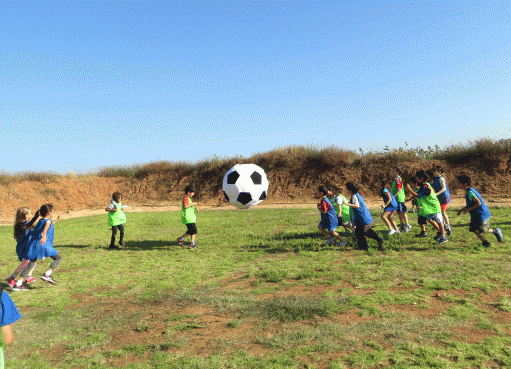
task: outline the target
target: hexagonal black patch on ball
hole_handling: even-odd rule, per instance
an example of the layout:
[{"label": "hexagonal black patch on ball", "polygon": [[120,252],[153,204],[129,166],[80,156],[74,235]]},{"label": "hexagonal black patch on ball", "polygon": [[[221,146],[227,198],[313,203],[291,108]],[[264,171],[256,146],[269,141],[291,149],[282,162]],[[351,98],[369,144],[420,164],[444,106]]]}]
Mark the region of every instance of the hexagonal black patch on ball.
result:
[{"label": "hexagonal black patch on ball", "polygon": [[227,177],[227,184],[235,184],[237,180],[240,176],[238,172],[236,171],[232,171]]},{"label": "hexagonal black patch on ball", "polygon": [[266,199],[266,191],[263,191],[259,199],[259,200],[263,200]]},{"label": "hexagonal black patch on ball", "polygon": [[244,205],[247,205],[251,200],[252,202],[252,197],[250,193],[245,192],[241,192],[238,197],[237,200],[239,202]]},{"label": "hexagonal black patch on ball", "polygon": [[262,183],[262,178],[261,174],[256,171],[254,171],[250,176],[254,184],[259,185]]},{"label": "hexagonal black patch on ball", "polygon": [[224,190],[223,192],[224,196],[227,201],[229,202],[230,201],[228,196],[225,192]]}]

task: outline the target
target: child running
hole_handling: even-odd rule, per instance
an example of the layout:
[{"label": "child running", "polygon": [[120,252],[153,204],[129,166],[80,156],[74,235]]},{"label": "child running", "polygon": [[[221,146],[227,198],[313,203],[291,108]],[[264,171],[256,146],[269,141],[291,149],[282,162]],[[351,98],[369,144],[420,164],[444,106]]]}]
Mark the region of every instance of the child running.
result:
[{"label": "child running", "polygon": [[440,203],[430,183],[427,182],[428,177],[425,171],[421,170],[416,172],[415,179],[419,186],[418,193],[412,192],[412,196],[417,197],[420,201],[420,206],[418,206],[418,210],[424,210],[420,213],[426,218],[426,220],[436,228],[435,223],[437,224],[439,230],[434,238],[440,245],[448,241],[445,236],[445,230],[441,213],[441,208]]},{"label": "child running", "polygon": [[402,180],[400,176],[402,175],[402,170],[400,167],[396,167],[392,170],[395,177],[392,183],[392,193],[395,197],[397,201],[398,205],[397,210],[399,216],[400,222],[400,230],[408,232],[412,228],[408,221],[407,213],[407,208],[405,204],[406,197]]},{"label": "child running", "polygon": [[21,273],[21,277],[25,278],[25,273],[30,270],[37,260],[37,259],[49,257],[53,259],[53,261],[50,265],[48,271],[40,279],[52,284],[58,284],[52,277],[52,273],[61,261],[61,257],[53,246],[54,236],[54,223],[57,223],[60,219],[60,215],[55,222],[51,220],[54,208],[52,204],[45,204],[39,209],[39,214],[42,218],[37,224],[33,231],[33,236],[28,249],[28,256],[30,262],[26,269]]},{"label": "child running", "polygon": [[450,236],[452,231],[447,214],[446,210],[451,200],[450,192],[446,182],[443,176],[443,171],[440,166],[436,166],[432,171],[433,176],[433,180],[431,184],[436,194],[441,206],[441,211],[444,222],[444,226],[448,237]]},{"label": "child running", "polygon": [[[112,196],[111,202],[105,210],[109,213],[108,216],[108,225],[112,227],[111,230],[112,230],[111,241],[108,249],[112,249],[119,250],[125,246],[124,240],[124,225],[126,222],[126,217],[123,209],[128,207],[125,205],[123,206],[121,202],[122,196],[120,192],[115,192]],[[115,245],[115,240],[117,233],[119,229],[120,233],[119,243],[121,247]]]},{"label": "child running", "polygon": [[197,247],[195,240],[197,232],[196,223],[196,214],[200,210],[195,206],[199,205],[191,200],[195,193],[193,186],[187,186],[184,191],[185,191],[185,196],[182,203],[182,214],[181,212],[182,223],[187,226],[187,231],[180,237],[176,239],[182,248],[184,245],[184,239],[189,236],[191,237],[191,241],[189,249],[196,249]]},{"label": "child running", "polygon": [[368,209],[362,196],[358,193],[359,187],[356,183],[348,182],[345,186],[352,195],[349,203],[346,205],[353,209],[355,221],[355,236],[356,234],[359,249],[368,250],[368,246],[366,238],[367,237],[371,238],[377,241],[378,247],[381,251],[383,243],[383,238],[378,236],[372,228],[373,219]]},{"label": "child running", "polygon": [[384,205],[382,205],[383,211],[381,218],[385,223],[388,227],[389,231],[388,235],[390,236],[394,234],[400,234],[396,224],[393,218],[395,211],[397,211],[397,202],[395,197],[387,187],[385,179],[381,179],[380,182],[381,187],[380,194],[384,202]]},{"label": "child running", "polygon": [[11,344],[14,340],[14,335],[12,331],[11,324],[17,321],[22,318],[19,312],[11,298],[5,291],[1,291],[0,302],[0,322],[2,334],[0,341],[0,369],[4,369],[5,366],[4,361],[3,345]]},{"label": "child running", "polygon": [[6,281],[16,291],[24,290],[28,289],[23,282],[27,284],[35,282],[37,280],[32,277],[32,273],[35,268],[35,263],[33,266],[28,272],[26,281],[22,278],[16,282],[15,280],[18,274],[24,270],[29,265],[30,261],[27,255],[28,249],[31,239],[31,229],[33,229],[33,225],[39,217],[39,211],[37,211],[33,218],[29,222],[30,216],[30,209],[25,207],[21,208],[18,208],[16,214],[14,228],[14,238],[17,242],[16,251],[18,258],[21,263],[13,273]]},{"label": "child running", "polygon": [[491,214],[482,197],[471,185],[471,178],[465,175],[461,175],[457,177],[457,179],[465,190],[466,206],[457,212],[458,215],[469,212],[471,219],[469,231],[474,233],[481,240],[484,247],[490,247],[490,243],[484,238],[484,233],[493,233],[499,242],[503,242],[503,236],[501,228],[491,229],[489,227]]},{"label": "child running", "polygon": [[327,240],[325,246],[329,245],[337,239],[339,240],[338,246],[346,246],[346,241],[335,231],[338,226],[338,219],[336,211],[334,206],[328,198],[328,194],[331,193],[325,186],[319,186],[318,189],[320,202],[317,203],[317,207],[320,212],[321,220],[319,224],[318,223],[318,228]]},{"label": "child running", "polygon": [[[415,197],[412,199],[416,201],[418,219],[418,223],[420,227],[421,231],[420,233],[415,235],[416,238],[423,238],[427,237],[426,227],[427,221],[422,204],[422,199]],[[416,188],[412,189],[408,182],[407,187],[410,192],[417,195],[420,189],[417,185],[417,180],[413,176],[409,181],[413,183]],[[430,224],[432,224],[437,231],[437,234],[439,231],[439,226],[434,220],[430,220]]]},{"label": "child running", "polygon": [[346,235],[354,235],[355,228],[352,226],[351,222],[352,212],[351,208],[347,206],[348,200],[344,197],[340,191],[338,191],[338,195],[335,195],[332,191],[328,191],[328,198],[334,207],[337,214],[338,220],[338,225],[342,225],[346,231]]}]

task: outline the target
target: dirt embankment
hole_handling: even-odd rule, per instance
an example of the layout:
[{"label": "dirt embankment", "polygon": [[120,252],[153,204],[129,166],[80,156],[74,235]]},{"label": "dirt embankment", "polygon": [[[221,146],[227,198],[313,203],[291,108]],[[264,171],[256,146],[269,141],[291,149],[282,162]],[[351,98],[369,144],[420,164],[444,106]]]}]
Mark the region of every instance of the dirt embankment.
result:
[{"label": "dirt embankment", "polygon": [[[72,176],[58,178],[47,182],[31,181],[13,182],[0,186],[0,224],[12,224],[16,209],[23,206],[30,207],[33,212],[46,202],[56,205],[56,214],[62,214],[62,218],[102,213],[109,202],[113,192],[118,191],[123,194],[123,202],[131,206],[130,211],[169,211],[179,209],[184,187],[191,183],[197,188],[196,199],[204,208],[228,209],[221,190],[222,176],[220,172],[209,175],[172,176],[163,174],[148,175],[142,179],[120,177],[112,178],[93,176],[80,177]],[[267,200],[258,207],[269,206],[314,206],[317,186],[323,184],[335,190],[345,191],[344,186],[347,181],[356,181],[362,186],[361,194],[366,198],[370,207],[379,206],[381,201],[377,195],[379,178],[391,179],[391,165],[383,160],[363,165],[355,165],[324,168],[319,166],[303,168],[282,168],[267,172],[270,184]],[[462,172],[471,176],[474,186],[493,204],[497,203],[508,204],[511,200],[511,176],[505,173],[506,163],[504,157],[501,165],[490,172],[476,162],[469,162],[464,165],[450,166],[446,163],[437,161],[401,163],[405,179],[419,169],[428,169],[435,165],[441,165],[445,171],[445,176],[454,197],[454,205],[462,205],[462,191],[454,178]]]}]

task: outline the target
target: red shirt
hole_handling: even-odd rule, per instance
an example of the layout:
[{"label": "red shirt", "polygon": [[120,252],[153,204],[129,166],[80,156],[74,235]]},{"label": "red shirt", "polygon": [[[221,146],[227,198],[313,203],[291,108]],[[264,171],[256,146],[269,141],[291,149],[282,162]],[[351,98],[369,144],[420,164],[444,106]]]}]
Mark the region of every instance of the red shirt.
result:
[{"label": "red shirt", "polygon": [[325,200],[321,200],[320,210],[321,212],[325,212],[329,210],[331,208]]},{"label": "red shirt", "polygon": [[186,195],[184,198],[183,203],[184,205],[188,205],[190,204],[189,199],[190,198]]}]

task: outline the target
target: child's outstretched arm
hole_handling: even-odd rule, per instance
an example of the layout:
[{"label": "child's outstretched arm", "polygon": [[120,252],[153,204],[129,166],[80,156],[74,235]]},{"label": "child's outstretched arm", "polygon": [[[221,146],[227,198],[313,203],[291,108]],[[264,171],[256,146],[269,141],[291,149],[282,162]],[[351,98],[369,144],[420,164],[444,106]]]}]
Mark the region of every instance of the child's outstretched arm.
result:
[{"label": "child's outstretched arm", "polygon": [[62,220],[61,218],[60,220],[60,214],[54,222],[53,220],[53,224],[54,224]]}]

